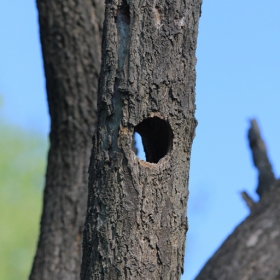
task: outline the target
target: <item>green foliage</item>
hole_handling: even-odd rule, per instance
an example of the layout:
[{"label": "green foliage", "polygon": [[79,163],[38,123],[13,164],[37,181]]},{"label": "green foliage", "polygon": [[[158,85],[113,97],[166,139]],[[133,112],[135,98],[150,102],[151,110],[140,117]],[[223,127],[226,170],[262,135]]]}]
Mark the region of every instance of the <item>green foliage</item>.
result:
[{"label": "green foliage", "polygon": [[42,192],[44,181],[44,177],[46,162],[46,156],[47,144],[43,137],[34,133],[26,132],[14,127],[8,126],[0,122],[0,245],[0,279],[10,280],[27,279],[30,271],[37,244],[42,203]]}]

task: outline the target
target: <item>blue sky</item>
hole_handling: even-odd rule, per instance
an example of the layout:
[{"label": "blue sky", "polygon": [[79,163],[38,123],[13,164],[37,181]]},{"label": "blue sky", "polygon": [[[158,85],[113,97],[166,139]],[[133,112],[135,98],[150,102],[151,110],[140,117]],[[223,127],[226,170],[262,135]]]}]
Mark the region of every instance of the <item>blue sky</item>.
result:
[{"label": "blue sky", "polygon": [[[280,0],[259,1],[204,0],[200,22],[197,53],[197,70],[196,103],[197,107],[196,116],[199,124],[197,128],[192,152],[190,176],[190,194],[188,206],[189,230],[187,237],[187,250],[185,260],[185,273],[181,279],[188,280],[193,279],[205,262],[234,228],[249,214],[240,196],[241,190],[246,190],[256,199],[255,190],[257,182],[257,173],[253,166],[246,136],[250,117],[258,118],[277,178],[280,172],[280,130],[278,129],[280,116],[280,80],[279,76],[280,60]],[[0,4],[0,92],[4,101],[1,111],[2,117],[26,129],[37,131],[47,137],[49,129],[49,120],[46,97],[35,1],[3,0]]]}]

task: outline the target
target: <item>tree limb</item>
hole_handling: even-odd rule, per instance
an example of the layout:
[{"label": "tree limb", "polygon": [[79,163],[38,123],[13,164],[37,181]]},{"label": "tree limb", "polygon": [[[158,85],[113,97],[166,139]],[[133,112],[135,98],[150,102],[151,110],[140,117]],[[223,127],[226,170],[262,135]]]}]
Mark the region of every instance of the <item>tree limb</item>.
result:
[{"label": "tree limb", "polygon": [[266,190],[270,188],[270,187],[275,181],[275,176],[272,170],[272,167],[267,155],[266,147],[264,142],[261,136],[258,124],[256,120],[253,118],[250,122],[251,126],[248,132],[248,134],[249,144],[252,152],[253,160],[254,164],[258,170],[259,175],[258,180],[258,186],[256,191],[259,195],[261,197]]}]

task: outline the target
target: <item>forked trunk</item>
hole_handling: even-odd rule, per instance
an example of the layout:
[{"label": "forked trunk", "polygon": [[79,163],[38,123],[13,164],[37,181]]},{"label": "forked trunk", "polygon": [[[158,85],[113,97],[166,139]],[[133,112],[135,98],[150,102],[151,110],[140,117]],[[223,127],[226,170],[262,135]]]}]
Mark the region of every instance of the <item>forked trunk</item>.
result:
[{"label": "forked trunk", "polygon": [[267,153],[266,146],[261,136],[259,128],[256,120],[251,120],[251,126],[248,133],[249,142],[252,153],[254,164],[258,170],[259,175],[258,177],[259,181],[256,191],[259,195],[261,199],[257,203],[252,200],[246,192],[242,192],[242,196],[251,211],[250,215],[237,227],[205,265],[195,280],[233,280],[237,279],[244,280],[280,280],[280,195],[280,180],[276,180]]}]

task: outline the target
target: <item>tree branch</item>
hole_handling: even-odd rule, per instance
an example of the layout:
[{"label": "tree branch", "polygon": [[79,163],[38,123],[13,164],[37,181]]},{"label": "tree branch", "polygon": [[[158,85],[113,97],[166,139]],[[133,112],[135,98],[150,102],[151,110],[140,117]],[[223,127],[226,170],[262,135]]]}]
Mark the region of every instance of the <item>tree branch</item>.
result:
[{"label": "tree branch", "polygon": [[261,136],[258,124],[256,120],[252,119],[250,122],[251,126],[248,133],[249,144],[252,152],[253,160],[254,164],[258,170],[259,175],[258,180],[258,186],[256,191],[259,195],[261,197],[265,191],[267,191],[270,187],[275,181],[275,176],[272,170],[271,164],[268,158],[265,144]]}]

